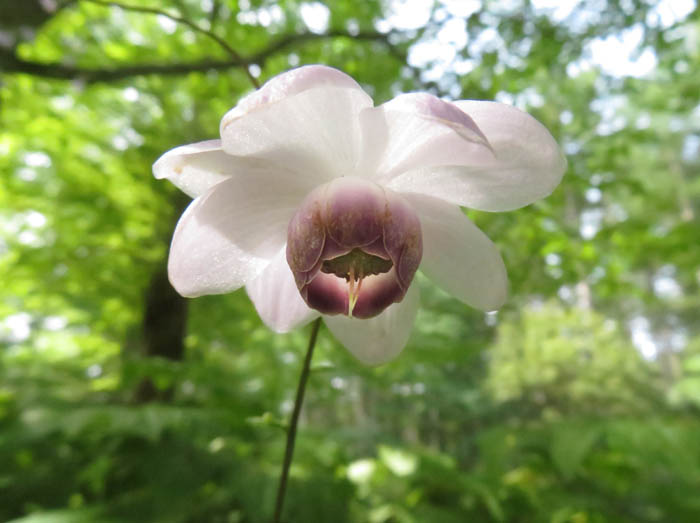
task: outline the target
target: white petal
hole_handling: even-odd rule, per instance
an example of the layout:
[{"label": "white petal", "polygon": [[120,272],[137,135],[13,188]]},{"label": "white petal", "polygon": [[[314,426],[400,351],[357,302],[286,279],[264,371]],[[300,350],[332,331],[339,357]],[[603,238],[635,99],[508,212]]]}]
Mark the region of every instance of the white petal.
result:
[{"label": "white petal", "polygon": [[485,135],[493,151],[493,155],[476,154],[470,159],[451,166],[423,167],[409,171],[391,180],[387,186],[395,191],[421,193],[440,198],[452,203],[488,211],[500,211],[516,209],[533,202],[551,193],[560,181],[567,164],[565,157],[548,130],[533,117],[511,106],[494,102],[474,101],[459,101],[454,104],[470,116]]},{"label": "white petal", "polygon": [[358,359],[368,365],[378,365],[386,362],[396,357],[404,348],[409,338],[415,319],[419,303],[419,288],[414,284],[409,289],[403,300],[390,306],[378,316],[370,319],[358,319],[340,315],[336,316],[327,316],[323,318],[332,334]]},{"label": "white petal", "polygon": [[286,248],[283,248],[257,278],[246,285],[247,292],[259,315],[266,325],[276,332],[281,333],[288,332],[299,326],[307,323],[319,315],[317,311],[310,309],[302,299],[295,283],[293,275],[286,261]]},{"label": "white petal", "polygon": [[477,158],[487,160],[493,156],[486,137],[470,117],[453,104],[426,93],[412,93],[401,95],[378,107],[365,110],[361,115],[365,145],[363,154],[364,164],[362,170],[379,183],[386,182],[409,170],[440,165],[462,164]]},{"label": "white petal", "polygon": [[270,79],[260,88],[240,100],[236,106],[225,115],[222,121],[222,127],[229,121],[240,117],[247,113],[264,106],[278,102],[283,99],[313,88],[322,86],[348,88],[362,91],[361,87],[353,78],[339,70],[323,65],[306,65],[280,74]]},{"label": "white petal", "polygon": [[232,155],[260,158],[295,170],[304,176],[315,177],[319,184],[336,177],[355,173],[360,156],[361,136],[359,113],[372,105],[372,99],[353,81],[349,87],[346,75],[331,69],[335,73],[329,78],[334,79],[341,75],[342,81],[327,81],[329,77],[323,76],[324,82],[303,82],[304,90],[293,89],[280,97],[272,97],[272,102],[256,105],[253,110],[242,111],[237,107],[224,116],[221,123],[221,134],[224,151]]},{"label": "white petal", "polygon": [[419,195],[405,195],[419,216],[423,233],[423,256],[420,268],[429,278],[446,291],[470,306],[487,311],[498,309],[505,302],[507,295],[507,274],[501,255],[491,240],[464,215],[460,208],[435,198]]},{"label": "white petal", "polygon": [[201,195],[214,185],[224,180],[230,175],[232,170],[231,165],[233,159],[221,150],[221,140],[210,140],[177,147],[164,153],[153,165],[154,176],[159,179],[167,178],[176,186],[188,195],[194,198]]},{"label": "white petal", "polygon": [[168,266],[170,281],[179,293],[189,297],[230,292],[253,280],[262,271],[285,244],[288,223],[300,202],[311,189],[307,180],[285,170],[269,170],[251,165],[246,172],[240,172],[213,187],[203,195],[192,202],[179,220],[172,241]]}]

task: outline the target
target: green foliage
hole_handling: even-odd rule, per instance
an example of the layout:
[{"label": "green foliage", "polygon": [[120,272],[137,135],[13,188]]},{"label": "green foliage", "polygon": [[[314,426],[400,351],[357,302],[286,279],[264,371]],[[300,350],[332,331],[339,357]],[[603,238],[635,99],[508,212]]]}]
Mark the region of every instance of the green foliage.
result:
[{"label": "green foliage", "polygon": [[[694,522],[700,518],[700,273],[700,156],[699,9],[669,23],[655,21],[662,9],[643,1],[580,2],[567,17],[528,1],[511,8],[489,0],[471,14],[438,0],[416,28],[391,27],[392,16],[412,8],[389,2],[323,2],[330,9],[328,27],[318,35],[307,28],[303,13],[307,3],[294,0],[132,2],[167,10],[219,35],[265,79],[296,64],[325,63],[350,72],[380,103],[400,91],[427,90],[449,98],[496,99],[516,103],[540,119],[564,146],[570,165],[563,182],[549,198],[510,214],[469,213],[500,247],[509,271],[512,297],[500,313],[485,315],[460,304],[420,277],[422,308],[408,347],[398,360],[374,370],[362,367],[322,329],[306,400],[285,510],[285,521],[410,522],[492,521],[553,522]],[[243,291],[189,302],[184,360],[147,357],[144,323],[148,288],[161,268],[182,202],[174,188],[151,178],[152,161],[174,146],[217,136],[219,119],[252,85],[237,60],[204,34],[160,16],[87,1],[58,2],[62,9],[48,14],[37,0],[0,6],[0,520],[24,522],[267,522],[271,518],[289,412],[308,331],[276,336],[263,326]],[[584,64],[591,42],[638,27],[644,26],[641,46],[654,52],[658,65],[644,77],[614,74]],[[455,44],[455,60],[443,65],[435,52],[422,63],[412,53],[420,42],[433,42],[451,22],[464,25],[468,44]]]}]

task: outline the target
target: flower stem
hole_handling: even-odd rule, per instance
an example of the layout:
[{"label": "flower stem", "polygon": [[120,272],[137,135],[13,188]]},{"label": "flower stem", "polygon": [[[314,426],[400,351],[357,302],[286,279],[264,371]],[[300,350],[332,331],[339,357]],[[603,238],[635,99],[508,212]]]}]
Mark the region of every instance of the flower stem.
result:
[{"label": "flower stem", "polygon": [[287,433],[287,438],[285,454],[277,494],[273,523],[279,523],[284,502],[289,471],[293,455],[295,443],[298,421],[303,401],[306,386],[310,371],[310,366],[317,337],[321,322],[321,316],[314,321],[304,362],[298,384],[294,406]]}]

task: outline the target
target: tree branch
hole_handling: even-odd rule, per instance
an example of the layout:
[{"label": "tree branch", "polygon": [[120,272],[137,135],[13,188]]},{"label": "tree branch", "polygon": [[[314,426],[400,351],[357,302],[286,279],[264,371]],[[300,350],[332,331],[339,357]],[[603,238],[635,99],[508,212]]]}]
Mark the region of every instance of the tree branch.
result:
[{"label": "tree branch", "polygon": [[368,41],[377,41],[388,47],[393,54],[402,52],[388,41],[388,35],[374,32],[359,33],[355,35],[338,31],[323,34],[307,33],[293,34],[282,37],[273,42],[266,48],[245,58],[239,56],[224,60],[215,60],[207,59],[195,62],[163,64],[141,64],[100,68],[87,68],[67,65],[55,62],[37,62],[21,59],[9,51],[0,49],[0,70],[6,73],[23,73],[41,77],[82,81],[86,83],[99,83],[116,81],[136,76],[159,75],[182,75],[194,72],[219,71],[242,67],[247,71],[249,64],[262,65],[269,57],[291,46],[311,41],[336,38],[349,38]]},{"label": "tree branch", "polygon": [[84,1],[107,7],[114,6],[126,10],[162,16],[167,18],[179,24],[185,25],[194,31],[206,36],[215,42],[231,56],[231,59],[239,63],[243,67],[246,74],[251,82],[256,88],[260,87],[258,80],[253,76],[248,67],[249,63],[244,61],[238,53],[223,39],[211,31],[201,27],[187,18],[171,14],[166,11],[160,9],[127,4],[110,0],[82,0]]}]

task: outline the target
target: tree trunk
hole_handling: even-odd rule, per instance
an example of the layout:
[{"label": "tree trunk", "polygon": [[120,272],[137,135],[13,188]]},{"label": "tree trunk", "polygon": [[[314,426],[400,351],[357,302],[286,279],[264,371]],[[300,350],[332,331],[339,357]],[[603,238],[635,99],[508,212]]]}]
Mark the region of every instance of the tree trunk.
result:
[{"label": "tree trunk", "polygon": [[[160,357],[175,361],[181,361],[184,357],[184,339],[186,334],[187,312],[188,301],[178,294],[169,282],[167,270],[167,255],[153,273],[145,297],[144,319],[142,326],[142,354],[147,357]],[[136,402],[143,402],[158,400],[169,400],[172,396],[172,389],[160,392],[150,378],[145,378],[139,385],[136,392]],[[179,194],[174,198],[175,216],[175,222],[190,201],[183,195]],[[170,228],[169,235],[173,234]]]}]

